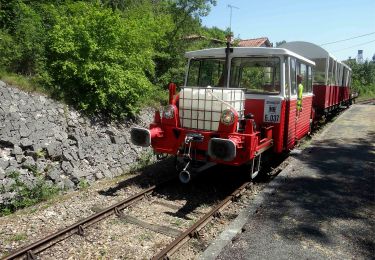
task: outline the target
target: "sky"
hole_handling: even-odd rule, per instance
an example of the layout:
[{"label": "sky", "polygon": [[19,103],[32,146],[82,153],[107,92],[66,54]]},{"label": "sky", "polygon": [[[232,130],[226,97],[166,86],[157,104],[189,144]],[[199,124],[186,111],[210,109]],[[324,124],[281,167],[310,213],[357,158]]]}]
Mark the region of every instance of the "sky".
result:
[{"label": "sky", "polygon": [[275,43],[283,40],[290,41],[306,41],[314,43],[318,45],[346,39],[366,34],[371,34],[363,37],[322,46],[324,48],[334,56],[340,60],[344,60],[350,57],[355,58],[359,49],[363,50],[363,58],[371,59],[375,53],[375,0],[278,0],[217,0],[217,5],[212,7],[208,16],[202,18],[203,25],[210,27],[215,26],[221,29],[225,29],[229,27],[230,21],[230,11],[229,4],[239,8],[232,11],[232,29],[234,36],[243,39],[263,37],[268,37],[271,42]]}]

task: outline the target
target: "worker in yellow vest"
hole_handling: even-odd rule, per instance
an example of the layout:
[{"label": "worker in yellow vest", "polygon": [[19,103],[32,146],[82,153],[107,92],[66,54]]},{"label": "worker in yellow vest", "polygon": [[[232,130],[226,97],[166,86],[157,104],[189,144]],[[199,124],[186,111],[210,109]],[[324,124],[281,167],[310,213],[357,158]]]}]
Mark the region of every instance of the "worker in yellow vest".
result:
[{"label": "worker in yellow vest", "polygon": [[302,80],[303,82],[303,77],[300,73],[299,75],[297,75],[298,92],[297,101],[297,109],[298,111],[302,111],[302,99],[303,91],[303,87]]}]

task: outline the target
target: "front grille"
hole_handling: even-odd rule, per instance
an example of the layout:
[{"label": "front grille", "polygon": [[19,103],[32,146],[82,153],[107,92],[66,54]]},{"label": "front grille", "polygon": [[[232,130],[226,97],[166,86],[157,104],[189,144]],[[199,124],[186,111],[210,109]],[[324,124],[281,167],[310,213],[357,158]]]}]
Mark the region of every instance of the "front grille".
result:
[{"label": "front grille", "polygon": [[245,95],[243,89],[235,88],[215,88],[193,87],[182,87],[179,100],[179,111],[180,123],[182,127],[192,129],[202,130],[217,131],[221,115],[224,110],[229,109],[231,105],[236,110],[239,115],[239,118],[242,119],[244,114],[244,109]]}]

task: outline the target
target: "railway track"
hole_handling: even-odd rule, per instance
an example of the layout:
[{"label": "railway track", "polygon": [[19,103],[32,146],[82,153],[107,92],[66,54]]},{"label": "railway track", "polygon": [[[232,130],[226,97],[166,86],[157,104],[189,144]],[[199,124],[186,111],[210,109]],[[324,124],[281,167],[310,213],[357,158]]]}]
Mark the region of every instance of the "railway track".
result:
[{"label": "railway track", "polygon": [[[123,219],[127,218],[123,212],[124,209],[130,206],[134,206],[144,198],[149,198],[152,193],[172,181],[171,179],[143,190],[138,193],[98,212],[84,219],[79,221],[74,224],[60,230],[26,246],[15,250],[3,258],[4,260],[20,258],[33,259],[37,259],[37,255],[58,243],[70,237],[75,234],[85,236],[85,230],[96,223],[109,217],[110,216],[115,215]],[[238,198],[251,184],[251,182],[245,182],[237,188],[222,200],[214,205],[211,209],[185,230],[176,234],[174,240],[163,248],[160,252],[153,256],[152,259],[167,259],[183,245],[192,238],[199,238],[201,229],[207,225],[212,219],[221,215],[221,211]]]},{"label": "railway track", "polygon": [[114,204],[102,210],[67,227],[60,230],[24,247],[18,249],[12,252],[8,255],[1,259],[6,260],[18,258],[26,256],[26,259],[36,259],[36,255],[52,246],[57,243],[75,234],[84,235],[86,229],[96,223],[114,214],[120,216],[123,209],[132,205],[146,197],[157,189],[160,188],[170,182],[172,180],[168,180],[158,184],[150,187],[132,196]]},{"label": "railway track", "polygon": [[152,257],[153,260],[166,259],[170,259],[170,256],[189,240],[194,237],[197,238],[200,236],[199,232],[205,225],[209,223],[209,221],[215,217],[219,217],[221,215],[220,211],[226,207],[232,202],[236,200],[246,188],[250,186],[252,182],[245,182],[238,188],[229,195],[215,206],[207,213],[181,234],[156,255]]}]

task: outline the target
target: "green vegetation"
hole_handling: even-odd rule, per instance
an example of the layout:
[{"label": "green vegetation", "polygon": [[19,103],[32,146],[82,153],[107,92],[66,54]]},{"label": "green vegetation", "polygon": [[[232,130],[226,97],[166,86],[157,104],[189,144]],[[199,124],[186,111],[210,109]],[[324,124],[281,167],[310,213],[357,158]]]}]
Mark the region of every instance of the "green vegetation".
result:
[{"label": "green vegetation", "polygon": [[40,149],[35,152],[37,158],[44,158],[47,154],[46,150]]},{"label": "green vegetation", "polygon": [[[3,70],[0,69],[0,79],[8,83],[9,85],[16,86],[21,89],[27,92],[33,92],[44,93],[49,94],[46,90],[39,86],[37,82],[36,83],[33,77],[32,77],[14,73]],[[1,45],[1,40],[0,43]]]},{"label": "green vegetation", "polygon": [[[0,0],[0,78],[8,83],[20,86],[23,90],[41,92],[68,103],[88,113],[101,113],[114,118],[133,117],[142,106],[153,106],[167,101],[166,91],[168,83],[172,81],[179,85],[183,83],[186,62],[184,56],[185,51],[205,48],[224,46],[226,32],[215,27],[209,28],[202,26],[200,18],[208,14],[212,6],[216,4],[216,0],[83,0],[79,1],[65,0]],[[358,64],[349,62],[353,68],[354,88],[360,91],[361,96],[373,97],[375,92],[374,76],[368,77],[374,74],[373,63]]]},{"label": "green vegetation", "polygon": [[183,220],[179,219],[174,219],[171,224],[177,227],[181,227],[183,224]]},{"label": "green vegetation", "polygon": [[[37,177],[35,185],[28,185],[21,181],[19,172],[13,172],[8,175],[15,181],[7,192],[13,192],[16,194],[15,197],[10,200],[9,203],[4,204],[0,204],[0,216],[10,214],[15,211],[22,208],[34,205],[42,201],[48,200],[58,194],[59,190],[58,188],[46,182],[46,180],[41,176]],[[4,193],[4,191],[0,190],[0,193]]]},{"label": "green vegetation", "polygon": [[129,172],[134,174],[138,172],[139,170],[143,169],[152,164],[153,160],[153,152],[149,151],[145,151],[147,152],[143,152],[139,157],[136,163],[132,165],[129,171]]},{"label": "green vegetation", "polygon": [[78,184],[78,187],[81,189],[87,189],[90,185],[90,183],[85,179],[81,179]]},{"label": "green vegetation", "polygon": [[10,237],[9,237],[8,241],[12,242],[13,241],[22,241],[26,239],[27,239],[27,235],[24,233],[19,233],[14,235]]},{"label": "green vegetation", "polygon": [[184,51],[224,45],[225,32],[217,28],[206,28],[201,25],[200,18],[208,13],[215,0],[161,0],[157,1],[141,0],[87,0],[83,1],[59,0],[0,0],[0,77],[8,83],[21,86],[24,90],[43,92],[57,99],[62,100],[88,113],[101,113],[114,118],[134,116],[142,106],[165,102],[167,85],[171,81],[182,84],[184,78],[185,64]]},{"label": "green vegetation", "polygon": [[152,239],[152,238],[151,234],[143,233],[144,234],[140,234],[138,237],[139,240],[142,241],[151,241]]},{"label": "green vegetation", "polygon": [[363,63],[358,63],[352,60],[346,62],[351,68],[353,73],[352,78],[352,84],[353,90],[359,92],[359,99],[364,99],[375,98],[375,62],[366,61]]}]

